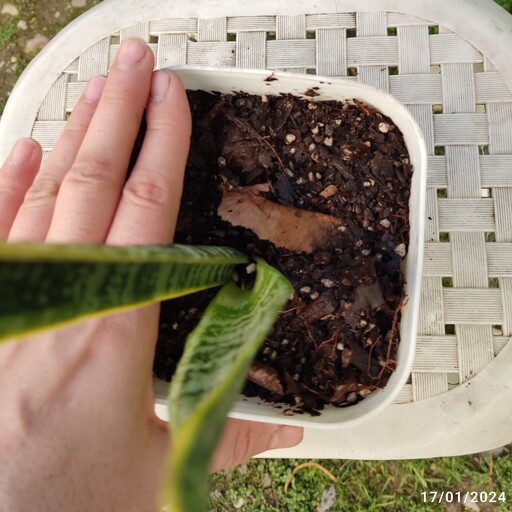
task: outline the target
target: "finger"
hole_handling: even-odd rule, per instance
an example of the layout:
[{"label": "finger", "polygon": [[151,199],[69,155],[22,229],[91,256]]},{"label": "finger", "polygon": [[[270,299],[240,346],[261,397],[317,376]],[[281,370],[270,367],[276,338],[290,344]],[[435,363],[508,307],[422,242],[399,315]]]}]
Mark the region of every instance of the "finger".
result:
[{"label": "finger", "polygon": [[57,195],[64,176],[71,167],[75,159],[102,94],[106,81],[105,77],[99,76],[91,79],[73,111],[64,130],[47,161],[36,176],[24,199],[11,230],[9,237],[11,241],[20,240],[43,241],[47,234],[53,214]]},{"label": "finger", "polygon": [[[147,131],[137,162],[124,188],[115,217],[106,240],[106,244],[134,244],[169,243],[172,239],[177,217],[189,144],[191,127],[190,113],[185,91],[178,77],[173,73],[163,70],[153,74],[150,98],[146,110]],[[131,386],[139,389],[146,377],[151,375],[154,356],[154,338],[146,338],[152,345],[141,343],[141,338],[133,338],[122,345],[125,352],[128,356],[128,365],[136,360],[139,370],[136,377],[131,376]],[[158,323],[159,305],[153,305],[138,313],[146,315],[145,326]]]},{"label": "finger", "polygon": [[38,143],[31,139],[25,138],[17,141],[6,161],[0,170],[0,240],[6,240],[27,191],[32,183],[40,165],[42,154],[41,148]]},{"label": "finger", "polygon": [[122,197],[107,239],[108,244],[136,244],[169,243],[172,239],[177,218],[191,131],[191,119],[185,90],[177,75],[164,69],[153,74],[151,93],[146,112],[147,129],[142,148],[133,171],[123,190]]},{"label": "finger", "polygon": [[149,94],[154,58],[148,46],[141,42],[131,39],[123,44],[116,58],[109,75],[100,102],[72,167],[64,178],[55,207],[55,211],[46,240],[54,242],[99,243],[104,241],[113,218],[124,182],[130,156]]},{"label": "finger", "polygon": [[295,446],[301,442],[303,435],[303,428],[286,426],[235,419],[229,420],[215,454],[211,467],[212,472],[233,467],[245,462],[254,456],[269,450],[280,448],[289,448]]}]

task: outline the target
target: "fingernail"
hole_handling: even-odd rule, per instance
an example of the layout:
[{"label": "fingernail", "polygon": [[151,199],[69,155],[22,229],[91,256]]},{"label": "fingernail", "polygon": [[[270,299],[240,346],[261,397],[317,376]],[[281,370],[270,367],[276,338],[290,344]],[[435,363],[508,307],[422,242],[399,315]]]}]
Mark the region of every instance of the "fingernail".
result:
[{"label": "fingernail", "polygon": [[303,435],[303,429],[298,427],[286,426],[280,426],[273,434],[269,444],[269,450],[281,448],[289,448],[293,447],[297,445],[302,441]]},{"label": "fingernail", "polygon": [[18,166],[28,162],[34,154],[35,150],[35,145],[31,138],[25,138],[18,140],[13,149],[11,157],[11,165]]},{"label": "fingernail", "polygon": [[90,103],[94,103],[98,102],[103,92],[106,82],[106,78],[102,76],[95,76],[88,83],[84,92],[84,99]]},{"label": "fingernail", "polygon": [[153,75],[151,89],[151,100],[156,101],[161,100],[166,94],[169,88],[170,82],[170,76],[168,72],[164,70],[159,70],[161,71],[156,71]]},{"label": "fingernail", "polygon": [[117,58],[117,65],[123,68],[128,68],[132,67],[138,63],[143,59],[146,54],[147,48],[142,42],[135,39],[129,39],[124,42],[121,47],[118,53]]}]

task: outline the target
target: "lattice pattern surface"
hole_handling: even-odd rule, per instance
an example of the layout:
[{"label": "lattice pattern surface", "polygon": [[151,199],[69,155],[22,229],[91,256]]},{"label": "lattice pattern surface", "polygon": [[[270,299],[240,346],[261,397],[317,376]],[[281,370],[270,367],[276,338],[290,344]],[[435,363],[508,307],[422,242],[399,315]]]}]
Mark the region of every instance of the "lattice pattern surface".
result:
[{"label": "lattice pattern surface", "polygon": [[425,134],[429,158],[424,268],[418,344],[413,374],[396,402],[403,403],[421,400],[444,393],[470,379],[491,362],[512,336],[512,93],[489,59],[462,37],[427,20],[391,12],[354,13],[347,12],[288,16],[257,16],[210,18],[173,18],[136,25],[98,41],[66,68],[46,96],[33,127],[33,137],[41,143],[47,157],[51,151],[87,81],[94,75],[107,73],[121,42],[126,38],[136,36],[148,42],[155,55],[157,68],[180,64],[213,65],[272,69],[343,77],[372,84],[391,93],[411,110]]}]

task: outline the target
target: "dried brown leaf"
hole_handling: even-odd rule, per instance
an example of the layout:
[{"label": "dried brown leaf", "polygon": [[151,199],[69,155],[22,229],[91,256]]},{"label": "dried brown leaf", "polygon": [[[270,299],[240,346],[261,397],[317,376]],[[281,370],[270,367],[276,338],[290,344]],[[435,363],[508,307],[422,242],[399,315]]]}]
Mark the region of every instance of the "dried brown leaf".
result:
[{"label": "dried brown leaf", "polygon": [[254,361],[249,369],[247,377],[248,380],[270,391],[279,395],[284,395],[285,391],[276,370],[257,361]]},{"label": "dried brown leaf", "polygon": [[223,191],[222,201],[218,209],[218,213],[221,218],[235,226],[241,226],[251,230],[261,239],[270,241],[278,247],[297,252],[311,253],[316,249],[324,247],[342,224],[338,218],[329,215],[313,212],[275,203],[254,193],[254,190],[243,188]]}]

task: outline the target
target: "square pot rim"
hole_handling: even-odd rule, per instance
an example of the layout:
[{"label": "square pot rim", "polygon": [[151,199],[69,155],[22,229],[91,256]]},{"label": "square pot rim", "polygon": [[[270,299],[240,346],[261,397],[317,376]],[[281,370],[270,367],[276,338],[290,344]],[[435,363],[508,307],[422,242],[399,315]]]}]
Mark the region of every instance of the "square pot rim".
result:
[{"label": "square pot rim", "polygon": [[[375,416],[394,401],[406,383],[413,365],[417,333],[423,256],[426,192],[427,156],[425,139],[419,126],[408,109],[390,94],[373,86],[345,78],[283,72],[269,70],[181,65],[169,67],[180,77],[187,89],[230,93],[245,92],[251,94],[277,95],[281,92],[287,92],[312,102],[334,99],[351,101],[355,98],[372,107],[391,118],[404,136],[413,169],[413,180],[409,204],[410,234],[408,253],[405,259],[406,290],[407,304],[404,308],[400,327],[401,339],[397,354],[397,367],[384,388],[376,390],[359,403],[346,407],[326,406],[318,416],[310,416],[306,413],[289,415],[282,412],[288,408],[281,404],[281,409],[275,408],[280,404],[273,404],[260,399],[241,396],[230,412],[230,417],[254,421],[306,427],[330,429],[352,427]],[[155,402],[162,405],[167,404],[166,391],[169,384],[164,381],[154,378]],[[314,87],[318,96],[312,97],[305,93]],[[403,333],[404,317],[407,323],[407,332]],[[414,261],[408,257],[412,252]]]}]

